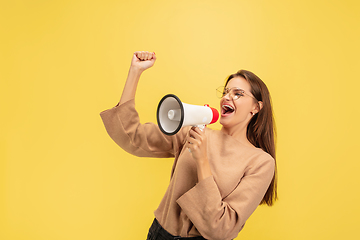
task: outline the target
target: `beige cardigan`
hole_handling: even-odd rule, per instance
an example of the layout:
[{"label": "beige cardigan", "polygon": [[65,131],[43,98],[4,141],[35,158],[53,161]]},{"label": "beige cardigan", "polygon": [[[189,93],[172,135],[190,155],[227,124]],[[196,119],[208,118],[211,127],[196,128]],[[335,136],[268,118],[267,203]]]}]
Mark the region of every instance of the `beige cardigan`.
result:
[{"label": "beige cardigan", "polygon": [[143,157],[175,158],[172,169],[171,178],[168,188],[159,206],[155,212],[155,217],[164,228],[173,235],[178,235],[184,237],[202,236],[207,239],[219,239],[223,240],[235,238],[243,227],[245,222],[258,206],[267,190],[274,173],[274,160],[269,154],[260,149],[244,146],[232,137],[217,130],[206,129],[208,158],[213,175],[199,182],[197,178],[196,163],[187,149],[183,149],[183,145],[188,135],[189,127],[182,128],[176,135],[168,136],[162,133],[157,125],[152,123],[140,124],[138,113],[135,109],[134,99],[99,113],[110,137],[124,150],[136,156]]}]

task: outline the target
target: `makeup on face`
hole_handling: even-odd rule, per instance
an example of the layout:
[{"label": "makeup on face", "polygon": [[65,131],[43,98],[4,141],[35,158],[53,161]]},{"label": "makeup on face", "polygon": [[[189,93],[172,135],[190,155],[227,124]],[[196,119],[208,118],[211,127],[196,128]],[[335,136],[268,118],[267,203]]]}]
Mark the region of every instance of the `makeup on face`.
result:
[{"label": "makeup on face", "polygon": [[228,125],[228,124],[233,125],[246,120],[253,106],[253,101],[251,98],[255,99],[250,92],[250,85],[244,78],[238,77],[234,77],[236,78],[231,79],[223,90],[219,89],[218,93],[221,97],[220,104],[221,119],[220,123]]}]

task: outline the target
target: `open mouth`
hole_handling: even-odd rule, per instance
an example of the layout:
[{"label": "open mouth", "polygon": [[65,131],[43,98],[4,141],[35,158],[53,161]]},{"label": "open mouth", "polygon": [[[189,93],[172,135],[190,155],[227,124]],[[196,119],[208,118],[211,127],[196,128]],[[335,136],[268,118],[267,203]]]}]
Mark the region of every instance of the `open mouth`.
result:
[{"label": "open mouth", "polygon": [[226,116],[229,115],[234,112],[234,108],[230,105],[226,104],[224,105],[222,105],[221,114],[222,116]]}]

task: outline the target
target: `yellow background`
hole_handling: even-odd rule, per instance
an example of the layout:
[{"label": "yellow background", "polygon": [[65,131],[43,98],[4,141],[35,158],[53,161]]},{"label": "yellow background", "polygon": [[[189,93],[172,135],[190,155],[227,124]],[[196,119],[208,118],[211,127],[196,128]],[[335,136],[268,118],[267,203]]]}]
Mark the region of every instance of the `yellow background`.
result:
[{"label": "yellow background", "polygon": [[[261,206],[252,215],[237,239],[301,240],[306,239],[355,239],[358,235],[360,165],[359,160],[359,75],[360,63],[359,2],[319,0],[293,1],[282,0],[276,1],[199,1],[193,0],[175,1],[55,0],[1,1],[0,9],[1,33],[0,91],[1,113],[0,136],[0,239],[9,240],[85,240],[145,239],[153,214],[168,185],[172,159],[143,159],[129,155],[116,145],[107,134],[98,113],[113,106],[118,102],[127,74],[133,52],[139,50],[155,51],[158,59],[154,67],[143,74],[136,99],[142,122],[156,121],[155,114],[158,102],[165,94],[175,93],[184,103],[219,106],[214,90],[222,84],[226,76],[240,69],[251,70],[265,81],[272,95],[278,132],[277,156],[279,176],[279,201],[272,207]],[[215,124],[212,128],[219,129],[221,125]]]}]

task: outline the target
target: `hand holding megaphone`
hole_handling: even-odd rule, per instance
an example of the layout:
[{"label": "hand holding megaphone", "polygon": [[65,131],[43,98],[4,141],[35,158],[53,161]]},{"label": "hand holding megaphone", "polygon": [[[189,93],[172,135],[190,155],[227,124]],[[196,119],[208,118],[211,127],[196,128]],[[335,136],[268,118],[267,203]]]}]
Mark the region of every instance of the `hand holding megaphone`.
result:
[{"label": "hand holding megaphone", "polygon": [[169,135],[173,135],[177,133],[182,127],[187,126],[196,126],[203,129],[206,125],[214,123],[218,120],[219,114],[217,110],[208,106],[201,106],[182,103],[178,97],[172,94],[168,94],[161,99],[158,106],[157,111],[157,121],[160,129],[164,134]]}]

